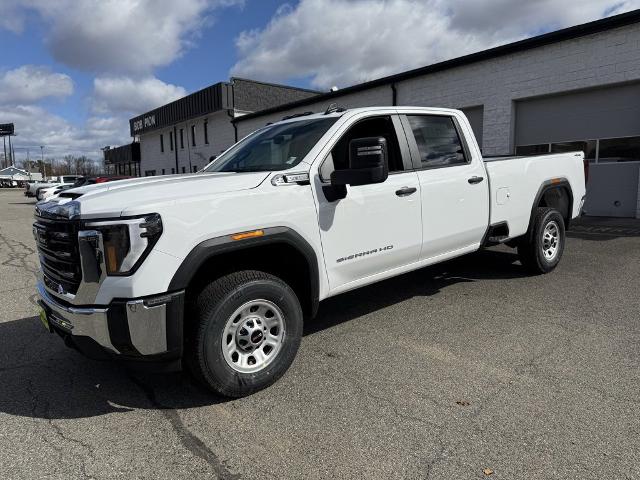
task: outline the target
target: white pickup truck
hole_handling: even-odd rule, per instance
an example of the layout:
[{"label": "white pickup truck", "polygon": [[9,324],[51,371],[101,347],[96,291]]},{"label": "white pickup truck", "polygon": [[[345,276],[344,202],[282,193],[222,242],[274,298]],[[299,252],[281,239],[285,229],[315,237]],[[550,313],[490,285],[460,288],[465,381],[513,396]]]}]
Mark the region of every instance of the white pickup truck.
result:
[{"label": "white pickup truck", "polygon": [[145,362],[164,368],[187,366],[204,384],[217,393],[232,397],[247,395],[274,383],[290,366],[299,347],[304,321],[312,321],[322,299],[502,242],[517,248],[523,267],[538,275],[555,269],[563,253],[567,224],[580,214],[586,192],[582,152],[526,157],[483,159],[467,119],[461,111],[435,108],[374,107],[345,110],[333,108],[322,114],[304,114],[271,124],[246,137],[197,174],[140,178],[68,190],[36,207],[34,230],[41,261],[40,300],[42,321],[50,331],[59,333],[68,344],[93,357]]}]

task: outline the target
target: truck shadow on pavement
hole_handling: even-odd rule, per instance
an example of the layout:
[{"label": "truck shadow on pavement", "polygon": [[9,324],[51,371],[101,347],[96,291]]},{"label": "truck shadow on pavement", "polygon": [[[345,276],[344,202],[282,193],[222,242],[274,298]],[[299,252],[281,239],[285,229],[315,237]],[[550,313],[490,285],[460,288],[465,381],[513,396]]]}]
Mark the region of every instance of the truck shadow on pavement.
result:
[{"label": "truck shadow on pavement", "polygon": [[[86,418],[138,409],[159,409],[173,423],[181,421],[175,410],[222,403],[229,400],[217,397],[198,385],[185,373],[154,375],[129,371],[115,363],[93,361],[64,346],[62,340],[45,331],[36,316],[0,324],[0,412],[13,415],[51,420],[62,419]],[[512,252],[487,250],[471,255],[396,277],[328,300],[321,305],[318,317],[306,325],[304,335],[310,335],[354,319],[381,308],[402,302],[410,298],[436,295],[448,286],[461,282],[472,282],[493,279],[506,279],[527,276]]]},{"label": "truck shadow on pavement", "polygon": [[495,279],[507,279],[524,277],[529,275],[518,262],[518,258],[514,251],[502,249],[498,250],[490,249],[481,251],[439,264],[427,267],[331,298],[321,303],[317,318],[305,325],[304,335],[309,335],[370,313],[385,307],[405,301],[411,298],[432,296],[451,285],[463,282],[471,282]]}]

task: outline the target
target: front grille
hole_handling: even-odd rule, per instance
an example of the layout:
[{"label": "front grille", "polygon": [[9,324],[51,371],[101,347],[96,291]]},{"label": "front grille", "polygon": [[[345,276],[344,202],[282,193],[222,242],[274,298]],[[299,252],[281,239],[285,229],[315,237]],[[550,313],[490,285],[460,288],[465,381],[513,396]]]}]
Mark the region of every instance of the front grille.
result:
[{"label": "front grille", "polygon": [[38,215],[33,226],[42,269],[45,276],[45,283],[50,289],[59,293],[66,292],[76,294],[82,278],[78,245],[78,223],[70,220],[46,218]]}]

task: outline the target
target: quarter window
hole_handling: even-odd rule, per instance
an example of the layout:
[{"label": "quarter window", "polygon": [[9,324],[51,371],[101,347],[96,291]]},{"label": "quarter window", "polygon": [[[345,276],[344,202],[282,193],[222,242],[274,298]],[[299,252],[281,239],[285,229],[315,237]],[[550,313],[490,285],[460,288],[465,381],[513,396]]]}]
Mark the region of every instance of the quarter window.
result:
[{"label": "quarter window", "polygon": [[462,144],[452,117],[431,115],[433,116],[419,115],[421,116],[407,116],[410,125],[416,141],[421,162],[422,168],[431,168],[452,166],[466,164],[467,162]]}]

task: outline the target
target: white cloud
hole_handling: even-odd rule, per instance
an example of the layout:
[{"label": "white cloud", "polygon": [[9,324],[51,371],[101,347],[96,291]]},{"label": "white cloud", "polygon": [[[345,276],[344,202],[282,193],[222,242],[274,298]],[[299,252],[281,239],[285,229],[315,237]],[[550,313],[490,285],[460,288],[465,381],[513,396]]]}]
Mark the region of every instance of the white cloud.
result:
[{"label": "white cloud", "polygon": [[101,114],[113,112],[124,113],[135,115],[139,114],[184,96],[188,93],[183,87],[165,83],[154,77],[135,78],[125,77],[99,77],[94,80],[94,88],[93,107],[96,112]]},{"label": "white cloud", "polygon": [[23,31],[25,16],[32,11],[40,16],[48,27],[45,34],[46,44],[56,60],[67,65],[87,71],[117,73],[148,73],[157,67],[168,65],[177,58],[187,49],[203,27],[211,22],[211,14],[215,9],[237,4],[243,4],[244,0],[122,0],[97,1],[87,0],[26,0],[22,1],[0,0],[0,26],[15,32]]},{"label": "white cloud", "polygon": [[176,60],[197,41],[202,30],[213,22],[212,15],[225,6],[244,5],[244,0],[13,0],[0,0],[0,28],[19,35],[28,32],[33,17],[38,19],[38,34],[56,61],[95,74],[93,91],[84,98],[88,111],[76,114],[88,114],[85,120],[71,121],[47,110],[39,101],[48,97],[65,97],[73,93],[73,83],[68,76],[52,72],[43,67],[25,66],[0,74],[0,118],[15,123],[18,136],[14,138],[18,158],[26,156],[26,148],[39,153],[39,145],[45,145],[45,154],[59,157],[68,153],[85,154],[97,158],[101,157],[100,147],[131,142],[128,119],[132,116],[187,94],[183,87],[165,83],[153,76],[153,71]]},{"label": "white cloud", "polygon": [[345,86],[462,55],[546,31],[593,20],[640,6],[640,0],[563,0],[419,0],[301,0],[297,6],[282,7],[265,28],[242,33],[236,40],[240,59],[232,69],[233,74],[275,81],[310,78],[314,86],[324,88],[334,85]]},{"label": "white cloud", "polygon": [[16,157],[19,161],[27,158],[27,150],[32,159],[40,158],[40,145],[44,146],[44,156],[52,158],[60,158],[66,154],[85,155],[97,159],[101,157],[100,147],[107,145],[119,145],[130,141],[125,119],[125,128],[123,128],[123,119],[115,117],[90,117],[84,126],[80,127],[76,126],[59,116],[51,113],[39,106],[31,105],[20,105],[16,106],[0,106],[0,118],[10,119],[16,126],[17,137],[12,137],[16,152]]},{"label": "white cloud", "polygon": [[31,65],[26,65],[4,72],[0,72],[0,104],[15,104],[32,103],[47,97],[65,97],[71,95],[74,89],[72,80],[68,75],[53,72],[47,67]]}]

